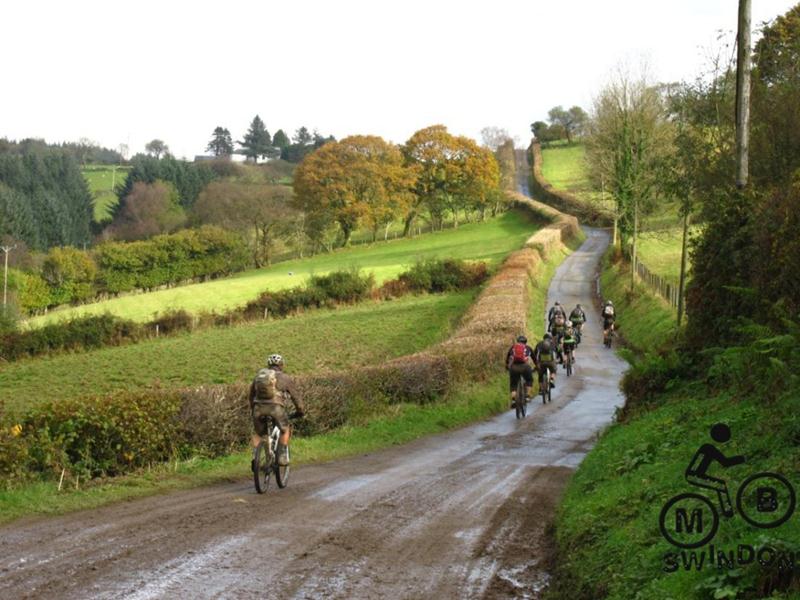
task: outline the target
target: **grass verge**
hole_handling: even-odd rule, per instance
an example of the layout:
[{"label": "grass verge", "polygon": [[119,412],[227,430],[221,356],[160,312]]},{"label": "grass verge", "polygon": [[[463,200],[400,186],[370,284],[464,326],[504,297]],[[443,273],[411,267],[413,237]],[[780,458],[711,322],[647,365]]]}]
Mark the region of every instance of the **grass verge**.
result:
[{"label": "grass verge", "polygon": [[[712,442],[708,432],[714,423],[725,422],[732,428],[732,440],[720,449],[728,456],[745,454],[746,464],[713,473],[726,479],[733,498],[746,476],[762,471],[778,472],[800,485],[800,418],[797,411],[797,400],[786,396],[776,402],[764,403],[758,396],[727,393],[714,395],[688,385],[663,396],[661,406],[626,423],[612,425],[583,462],[570,482],[558,514],[556,526],[559,561],[548,597],[552,600],[613,599],[691,599],[800,598],[800,570],[779,573],[776,565],[762,566],[756,562],[730,569],[705,564],[701,569],[690,564],[691,549],[682,554],[659,534],[659,512],[667,500],[678,493],[706,491],[687,484],[683,474],[700,445]],[[775,529],[755,529],[741,518],[723,519],[713,542],[717,551],[737,551],[739,545],[790,549],[800,559],[800,520],[796,516]],[[673,553],[677,571],[666,573],[668,553]],[[708,545],[698,549],[697,554],[708,554]],[[708,499],[718,502],[711,491]]]},{"label": "grass verge", "polygon": [[603,298],[613,300],[617,315],[616,324],[620,334],[631,348],[641,353],[653,352],[662,346],[676,335],[676,313],[664,300],[649,291],[644,285],[637,281],[632,292],[630,288],[630,265],[620,260],[615,260],[613,249],[609,249],[603,259],[601,275],[601,291]]},{"label": "grass verge", "polygon": [[154,314],[170,309],[183,309],[193,313],[205,311],[222,311],[242,305],[266,290],[279,290],[301,285],[312,275],[319,275],[352,267],[373,273],[378,283],[394,278],[418,260],[428,258],[447,258],[487,261],[491,266],[498,264],[512,251],[520,247],[538,226],[526,212],[510,211],[486,222],[463,225],[458,228],[427,234],[414,238],[357,246],[307,258],[287,261],[262,269],[246,271],[232,277],[145,293],[118,297],[101,302],[55,310],[43,316],[30,319],[27,324],[35,327],[50,322],[79,315],[109,313],[141,322],[151,319]]},{"label": "grass verge", "polygon": [[[382,414],[367,416],[332,432],[308,438],[295,438],[293,442],[294,465],[337,459],[407,442],[417,438],[461,427],[506,410],[508,406],[507,377],[498,363],[499,374],[486,382],[465,384],[437,402],[425,405],[403,404],[387,406]],[[94,508],[116,502],[172,491],[227,481],[241,481],[249,476],[249,450],[222,457],[212,459],[197,457],[186,461],[162,465],[145,472],[104,480],[93,480],[86,489],[57,491],[55,482],[34,483],[0,492],[0,524],[26,516],[61,514],[76,510]],[[542,333],[548,288],[555,269],[570,252],[555,252],[544,264],[537,281],[531,291],[530,330],[538,334]],[[580,242],[576,240],[570,247],[577,247]]]}]

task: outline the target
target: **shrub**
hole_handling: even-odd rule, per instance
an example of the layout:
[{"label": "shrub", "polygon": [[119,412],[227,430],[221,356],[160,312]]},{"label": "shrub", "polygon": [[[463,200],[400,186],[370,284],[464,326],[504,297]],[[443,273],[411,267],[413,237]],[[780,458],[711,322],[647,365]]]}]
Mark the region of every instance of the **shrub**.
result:
[{"label": "shrub", "polygon": [[153,320],[148,323],[148,327],[153,327],[158,326],[159,335],[166,335],[181,331],[191,330],[193,327],[194,319],[192,315],[185,310],[180,309],[178,310],[173,310],[157,315]]},{"label": "shrub", "polygon": [[374,285],[374,276],[370,274],[366,276],[361,275],[358,270],[345,270],[333,272],[323,276],[312,276],[309,283],[308,288],[317,292],[323,297],[336,303],[353,303],[367,298]]},{"label": "shrub", "polygon": [[467,263],[461,260],[451,259],[427,259],[416,263],[413,267],[399,276],[399,281],[409,289],[414,291],[437,292],[445,292],[466,289],[477,286],[487,279],[489,274],[485,263]]}]

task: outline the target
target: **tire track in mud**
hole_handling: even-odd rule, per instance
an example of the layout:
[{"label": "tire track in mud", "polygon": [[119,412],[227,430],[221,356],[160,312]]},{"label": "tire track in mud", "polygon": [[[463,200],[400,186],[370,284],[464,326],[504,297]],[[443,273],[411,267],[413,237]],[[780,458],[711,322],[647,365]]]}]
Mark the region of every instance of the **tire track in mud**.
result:
[{"label": "tire track in mud", "polygon": [[[567,479],[623,400],[616,386],[625,364],[602,346],[600,324],[591,310],[577,359],[575,375],[568,379],[561,370],[552,405],[532,404],[530,416],[519,423],[510,411],[483,423],[364,456],[296,469],[288,489],[256,495],[249,480],[138,500],[55,518],[25,520],[0,528],[0,598],[101,598],[240,597],[311,598],[416,598],[433,593],[439,597],[482,598],[537,597],[546,580],[547,537],[545,533]],[[559,267],[549,292],[549,305],[559,299],[566,307],[578,302],[592,308],[596,268],[609,237],[604,231],[588,229],[586,242]]]}]

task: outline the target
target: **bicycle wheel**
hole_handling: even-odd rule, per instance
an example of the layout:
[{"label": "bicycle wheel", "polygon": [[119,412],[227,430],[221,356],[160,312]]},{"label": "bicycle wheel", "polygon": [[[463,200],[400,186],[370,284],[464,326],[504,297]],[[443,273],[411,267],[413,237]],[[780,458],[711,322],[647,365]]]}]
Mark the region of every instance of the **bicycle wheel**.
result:
[{"label": "bicycle wheel", "polygon": [[[290,469],[290,465],[280,466],[276,460],[275,468],[275,476],[278,487],[282,489],[285,488],[288,483]],[[289,452],[289,448],[287,446],[287,456]]]},{"label": "bicycle wheel", "polygon": [[550,384],[549,375],[549,370],[545,370],[545,371],[542,375],[541,388],[541,392],[543,404],[546,404],[549,393]]},{"label": "bicycle wheel", "polygon": [[566,372],[567,376],[571,376],[573,371],[572,364],[572,355],[570,354],[569,353],[566,365]]},{"label": "bicycle wheel", "polygon": [[263,439],[256,448],[254,452],[253,474],[255,487],[257,493],[262,494],[268,490],[270,475],[273,469],[272,458]]},{"label": "bicycle wheel", "polygon": [[516,388],[515,411],[517,420],[524,417],[526,412],[526,405],[525,382],[524,377],[520,374]]}]

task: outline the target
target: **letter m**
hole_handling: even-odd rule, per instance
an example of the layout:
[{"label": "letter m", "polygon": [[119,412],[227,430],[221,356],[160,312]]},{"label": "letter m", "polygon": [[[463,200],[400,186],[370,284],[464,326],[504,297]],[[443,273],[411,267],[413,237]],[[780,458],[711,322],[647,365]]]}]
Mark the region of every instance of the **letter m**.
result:
[{"label": "letter m", "polygon": [[691,511],[691,519],[688,515],[686,509],[682,508],[677,508],[675,514],[675,529],[677,533],[683,533],[684,530],[689,533],[694,533],[695,531],[702,534],[703,530],[702,510],[700,508],[696,508]]}]

